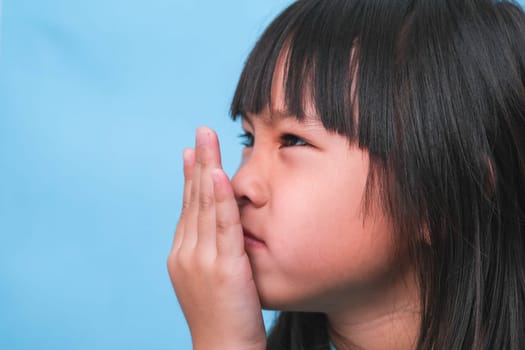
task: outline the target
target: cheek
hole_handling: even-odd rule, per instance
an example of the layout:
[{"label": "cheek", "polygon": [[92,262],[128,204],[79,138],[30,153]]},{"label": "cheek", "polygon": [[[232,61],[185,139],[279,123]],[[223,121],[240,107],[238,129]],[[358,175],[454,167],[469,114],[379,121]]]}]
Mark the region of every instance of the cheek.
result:
[{"label": "cheek", "polygon": [[392,239],[389,226],[382,217],[371,213],[365,220],[360,213],[360,202],[345,206],[343,201],[317,206],[308,206],[307,201],[302,201],[300,206],[290,207],[286,212],[286,216],[278,221],[285,222],[279,231],[283,232],[278,239],[280,247],[288,251],[284,256],[290,260],[289,266],[301,266],[300,262],[316,261],[317,266],[325,261],[328,266],[337,267],[351,261],[351,267],[356,267],[370,260],[374,261],[389,255],[392,245]]},{"label": "cheek", "polygon": [[276,259],[285,278],[297,285],[312,285],[312,280],[319,281],[321,285],[336,287],[335,284],[363,283],[387,269],[392,258],[393,248],[390,226],[386,219],[378,212],[370,211],[365,221],[361,212],[361,200],[366,180],[365,178],[355,178],[351,181],[326,175],[326,181],[317,186],[298,180],[283,187],[279,203],[274,209],[276,227],[279,233],[274,238],[272,248]]},{"label": "cheek", "polygon": [[320,171],[312,172],[307,176],[295,174],[277,185],[278,189],[274,194],[272,205],[272,221],[279,230],[283,230],[283,234],[276,238],[286,241],[292,241],[300,254],[300,248],[316,247],[318,251],[322,248],[337,247],[341,243],[354,240],[363,221],[361,213],[361,201],[366,181],[366,176],[356,176],[351,180],[338,174],[349,174],[348,169],[335,169],[326,172]]}]

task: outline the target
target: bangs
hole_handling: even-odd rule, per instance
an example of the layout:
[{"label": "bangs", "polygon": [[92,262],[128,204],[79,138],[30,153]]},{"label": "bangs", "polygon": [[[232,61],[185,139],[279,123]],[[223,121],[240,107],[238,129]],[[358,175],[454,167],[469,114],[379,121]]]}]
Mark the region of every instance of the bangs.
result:
[{"label": "bangs", "polygon": [[[257,115],[267,108],[272,111],[272,86],[278,61],[283,60],[284,113],[301,120],[306,116],[305,108],[312,105],[316,114],[326,129],[347,136],[350,141],[357,141],[372,152],[388,149],[392,138],[394,69],[395,41],[407,9],[402,6],[385,6],[383,1],[374,0],[364,1],[320,0],[316,1],[299,1],[293,4],[274,20],[260,38],[247,60],[231,104],[231,116],[235,119],[248,113]],[[357,116],[359,109],[359,123]]]}]

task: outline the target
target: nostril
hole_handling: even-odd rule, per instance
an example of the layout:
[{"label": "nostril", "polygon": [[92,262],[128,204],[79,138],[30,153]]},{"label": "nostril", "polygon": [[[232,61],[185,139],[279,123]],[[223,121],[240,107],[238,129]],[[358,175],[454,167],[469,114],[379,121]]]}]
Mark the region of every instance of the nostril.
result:
[{"label": "nostril", "polygon": [[237,203],[239,207],[242,207],[246,205],[250,201],[248,197],[244,195],[238,198],[237,199]]}]

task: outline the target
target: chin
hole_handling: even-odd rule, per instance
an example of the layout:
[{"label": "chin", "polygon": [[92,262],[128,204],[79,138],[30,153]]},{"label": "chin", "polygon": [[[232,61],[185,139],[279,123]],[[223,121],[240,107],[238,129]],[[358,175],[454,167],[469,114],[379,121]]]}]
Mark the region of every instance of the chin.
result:
[{"label": "chin", "polygon": [[293,291],[278,290],[274,288],[269,288],[273,290],[259,290],[259,297],[262,308],[266,310],[281,311],[311,312],[322,312],[322,307],[315,296],[302,293],[298,294],[297,290],[301,290],[300,286]]},{"label": "chin", "polygon": [[287,311],[292,311],[292,309],[297,309],[303,303],[300,303],[297,297],[292,296],[287,293],[283,293],[272,288],[272,290],[259,289],[259,297],[262,308],[266,310]]}]

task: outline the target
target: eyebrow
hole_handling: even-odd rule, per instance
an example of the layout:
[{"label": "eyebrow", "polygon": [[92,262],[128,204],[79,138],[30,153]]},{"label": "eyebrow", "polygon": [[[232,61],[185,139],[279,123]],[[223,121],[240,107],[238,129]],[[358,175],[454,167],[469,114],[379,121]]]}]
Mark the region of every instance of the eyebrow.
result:
[{"label": "eyebrow", "polygon": [[317,123],[321,122],[320,118],[307,115],[302,119],[298,119],[295,115],[290,115],[287,111],[277,110],[268,115],[255,117],[247,113],[242,113],[241,116],[242,120],[246,120],[247,123],[252,127],[254,127],[253,122],[253,118],[260,120],[265,124],[270,125],[275,123],[276,121],[288,119],[292,119],[296,121],[300,124],[304,124],[307,125],[313,123]]}]

